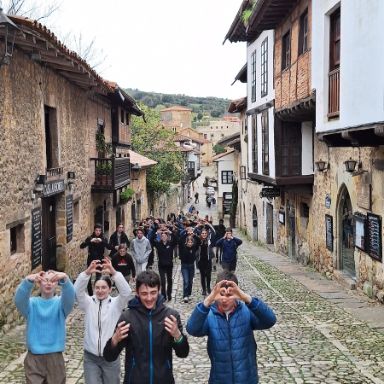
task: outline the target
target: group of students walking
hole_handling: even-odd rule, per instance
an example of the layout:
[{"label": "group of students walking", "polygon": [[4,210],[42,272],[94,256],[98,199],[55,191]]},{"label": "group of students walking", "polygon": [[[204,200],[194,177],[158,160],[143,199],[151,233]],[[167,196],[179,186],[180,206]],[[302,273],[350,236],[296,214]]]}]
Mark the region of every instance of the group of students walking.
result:
[{"label": "group of students walking", "polygon": [[[185,358],[189,355],[189,341],[183,330],[180,314],[165,303],[172,300],[173,265],[175,256],[180,258],[183,281],[183,301],[188,303],[191,293],[196,264],[200,272],[203,299],[197,305],[186,324],[186,328],[189,334],[197,337],[208,336],[208,353],[212,363],[209,383],[253,384],[258,382],[256,358],[256,346],[252,330],[271,328],[277,320],[273,312],[261,299],[250,296],[240,289],[235,273],[237,256],[235,251],[242,241],[233,236],[230,228],[223,228],[223,222],[214,227],[207,218],[201,219],[192,215],[188,221],[184,215],[171,215],[167,221],[151,218],[144,220],[135,232],[135,237],[130,243],[120,224],[108,242],[103,236],[100,227],[96,225],[93,233],[81,244],[81,248],[88,247],[87,269],[80,273],[74,284],[64,272],[49,271],[28,275],[21,283],[16,291],[15,302],[18,309],[27,320],[27,356],[25,360],[25,375],[28,384],[66,383],[65,366],[62,353],[65,346],[65,320],[77,300],[79,308],[85,313],[84,324],[84,379],[86,384],[120,384],[120,353],[125,348],[125,384],[174,384],[172,357],[173,350],[178,357]],[[212,262],[217,257],[221,261],[222,271],[218,273],[215,285],[211,287]],[[147,266],[152,250],[156,249],[159,274]],[[39,286],[40,296],[31,296],[32,287]],[[135,294],[133,298],[129,283],[135,282]],[[62,287],[61,296],[55,296],[57,286]],[[96,277],[93,287],[91,282],[93,273]],[[109,257],[104,255],[106,249],[111,251]],[[116,286],[116,293],[112,295],[112,286]]]}]

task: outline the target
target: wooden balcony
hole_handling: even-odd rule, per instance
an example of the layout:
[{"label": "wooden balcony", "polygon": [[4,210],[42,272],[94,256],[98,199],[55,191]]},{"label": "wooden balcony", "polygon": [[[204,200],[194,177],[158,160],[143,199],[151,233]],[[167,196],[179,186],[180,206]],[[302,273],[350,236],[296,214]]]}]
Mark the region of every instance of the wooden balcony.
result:
[{"label": "wooden balcony", "polygon": [[328,118],[331,119],[339,117],[340,107],[340,68],[337,68],[329,72],[329,90],[328,113]]},{"label": "wooden balcony", "polygon": [[92,192],[101,193],[111,193],[129,184],[130,182],[130,161],[129,157],[123,157],[121,158],[90,158],[94,162],[95,176],[95,180],[92,186]]}]

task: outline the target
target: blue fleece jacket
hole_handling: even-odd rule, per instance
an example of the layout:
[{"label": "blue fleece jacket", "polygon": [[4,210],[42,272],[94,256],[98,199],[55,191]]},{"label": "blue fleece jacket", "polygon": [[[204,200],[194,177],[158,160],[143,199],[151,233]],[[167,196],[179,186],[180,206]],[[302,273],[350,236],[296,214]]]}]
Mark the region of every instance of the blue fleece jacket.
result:
[{"label": "blue fleece jacket", "polygon": [[73,308],[75,300],[75,291],[72,283],[68,278],[65,282],[60,280],[59,284],[62,288],[61,296],[57,296],[47,299],[40,297],[30,297],[34,283],[24,278],[17,289],[15,297],[15,303],[18,310],[27,320],[27,349],[34,354],[44,354],[64,351],[65,347],[66,332],[65,323],[66,318]]},{"label": "blue fleece jacket", "polygon": [[186,330],[190,335],[199,337],[208,336],[207,348],[209,357],[211,361],[211,368],[209,382],[211,384],[258,384],[258,378],[256,352],[257,348],[253,332],[255,330],[267,329],[273,326],[277,320],[274,313],[262,300],[253,297],[251,303],[247,305],[239,300],[235,309],[227,318],[226,314],[219,311],[216,303],[209,308],[205,307],[203,303],[199,303],[194,310],[187,323]]},{"label": "blue fleece jacket", "polygon": [[217,241],[215,245],[218,247],[222,247],[222,261],[226,263],[230,263],[236,260],[237,254],[237,248],[242,244],[242,240],[236,237],[231,238],[233,239],[226,239],[222,238]]}]

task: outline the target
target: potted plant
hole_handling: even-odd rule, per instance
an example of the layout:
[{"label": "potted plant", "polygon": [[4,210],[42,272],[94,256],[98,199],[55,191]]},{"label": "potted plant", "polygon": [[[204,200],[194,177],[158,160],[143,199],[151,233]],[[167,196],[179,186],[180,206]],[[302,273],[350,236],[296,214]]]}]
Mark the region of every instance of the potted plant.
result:
[{"label": "potted plant", "polygon": [[135,192],[132,188],[126,188],[125,190],[120,193],[120,203],[123,204],[127,203],[130,199],[131,200]]}]

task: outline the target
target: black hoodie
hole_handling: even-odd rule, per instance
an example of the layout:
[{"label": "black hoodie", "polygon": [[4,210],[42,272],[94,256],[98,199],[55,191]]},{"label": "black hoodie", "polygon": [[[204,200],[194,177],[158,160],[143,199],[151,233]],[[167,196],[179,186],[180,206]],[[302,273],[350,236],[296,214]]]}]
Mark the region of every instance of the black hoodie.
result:
[{"label": "black hoodie", "polygon": [[124,311],[118,321],[118,325],[122,320],[130,324],[130,328],[128,337],[120,342],[116,347],[112,347],[111,343],[111,339],[109,339],[104,349],[103,356],[108,361],[115,361],[125,346],[125,371],[124,384],[175,384],[172,367],[172,349],[174,349],[177,356],[183,358],[187,357],[189,352],[189,346],[187,338],[184,334],[181,342],[176,343],[169,333],[165,330],[164,323],[164,318],[172,315],[177,318],[178,328],[182,333],[182,326],[179,313],[173,309],[164,305],[164,300],[163,296],[159,296],[155,308],[149,311],[141,302],[137,296],[128,303],[128,310]]}]

